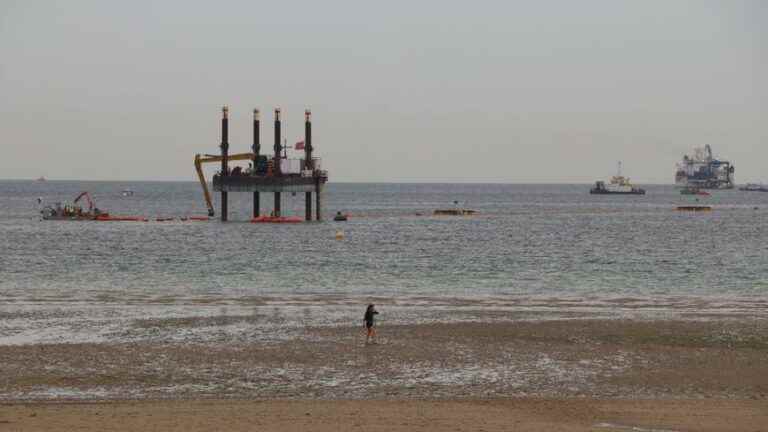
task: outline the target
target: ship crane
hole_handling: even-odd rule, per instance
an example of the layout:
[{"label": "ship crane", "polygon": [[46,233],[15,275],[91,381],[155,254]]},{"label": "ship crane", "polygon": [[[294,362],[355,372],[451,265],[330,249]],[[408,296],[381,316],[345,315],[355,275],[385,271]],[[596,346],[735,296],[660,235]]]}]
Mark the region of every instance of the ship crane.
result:
[{"label": "ship crane", "polygon": [[[208,215],[212,218],[215,214],[214,208],[211,196],[202,168],[202,163],[220,162],[223,158],[219,155],[203,155],[197,154],[194,159],[194,163],[203,191],[208,211]],[[249,152],[250,153],[241,153],[228,155],[227,159],[231,161],[251,160],[254,158],[254,154]]]},{"label": "ship crane", "polygon": [[94,202],[92,198],[89,193],[87,191],[80,194],[74,199],[73,204],[77,204],[82,198],[85,198],[88,204],[89,208],[89,213],[93,212],[94,208]]}]

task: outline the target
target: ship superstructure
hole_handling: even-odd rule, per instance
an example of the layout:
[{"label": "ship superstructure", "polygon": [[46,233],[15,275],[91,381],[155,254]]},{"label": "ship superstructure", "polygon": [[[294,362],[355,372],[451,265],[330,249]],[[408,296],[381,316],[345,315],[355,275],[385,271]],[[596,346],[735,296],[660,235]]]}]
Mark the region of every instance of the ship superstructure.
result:
[{"label": "ship superstructure", "polygon": [[675,178],[676,185],[680,187],[695,187],[701,189],[730,189],[734,188],[734,175],[735,169],[731,162],[714,158],[712,153],[712,149],[708,144],[703,147],[695,148],[693,155],[685,155],[680,163],[678,163]]}]

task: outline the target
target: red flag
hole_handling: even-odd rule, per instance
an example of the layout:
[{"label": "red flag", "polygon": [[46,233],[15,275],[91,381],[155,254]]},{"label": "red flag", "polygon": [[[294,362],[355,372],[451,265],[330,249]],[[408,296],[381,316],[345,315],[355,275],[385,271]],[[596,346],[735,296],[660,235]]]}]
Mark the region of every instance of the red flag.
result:
[{"label": "red flag", "polygon": [[295,144],[295,150],[303,150],[305,149],[305,145],[304,141],[300,141]]}]

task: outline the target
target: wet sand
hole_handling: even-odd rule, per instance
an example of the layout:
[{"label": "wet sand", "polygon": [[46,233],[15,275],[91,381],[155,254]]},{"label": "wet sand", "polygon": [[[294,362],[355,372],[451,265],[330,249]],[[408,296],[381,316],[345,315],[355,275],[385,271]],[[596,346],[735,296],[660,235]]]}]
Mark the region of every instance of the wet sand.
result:
[{"label": "wet sand", "polygon": [[661,400],[527,399],[514,399],[443,401],[424,400],[414,401],[247,401],[243,400],[122,402],[97,403],[0,405],[0,430],[47,431],[77,430],[82,431],[179,431],[190,432],[218,430],[237,431],[436,431],[556,431],[655,432],[686,431],[739,432],[768,430],[768,409],[763,401]]},{"label": "wet sand", "polygon": [[[371,430],[507,430],[516,424],[528,430],[629,430],[637,426],[652,430],[767,430],[768,420],[768,319],[720,317],[706,320],[670,320],[572,319],[548,321],[474,322],[380,326],[380,345],[365,345],[362,326],[300,327],[291,338],[251,341],[248,337],[217,342],[156,341],[0,346],[0,430],[64,430],[68,429],[173,430],[254,430],[304,430],[359,429],[362,425]],[[231,316],[146,321],[133,324],[143,329],[176,326],[191,329],[201,326],[229,325],[241,318]]]}]

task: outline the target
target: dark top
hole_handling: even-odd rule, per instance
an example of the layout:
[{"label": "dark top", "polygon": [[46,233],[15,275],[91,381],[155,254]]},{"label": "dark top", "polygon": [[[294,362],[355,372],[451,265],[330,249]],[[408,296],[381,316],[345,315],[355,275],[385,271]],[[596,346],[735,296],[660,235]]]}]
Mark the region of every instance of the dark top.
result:
[{"label": "dark top", "polygon": [[378,312],[374,310],[369,310],[371,311],[366,311],[364,318],[366,325],[370,327],[373,326],[374,320],[374,315],[378,314]]}]

